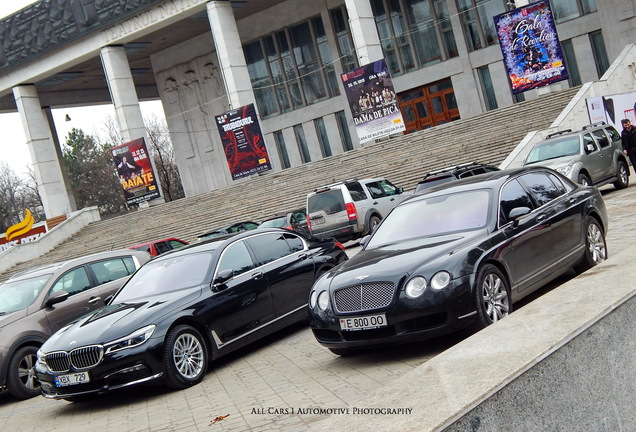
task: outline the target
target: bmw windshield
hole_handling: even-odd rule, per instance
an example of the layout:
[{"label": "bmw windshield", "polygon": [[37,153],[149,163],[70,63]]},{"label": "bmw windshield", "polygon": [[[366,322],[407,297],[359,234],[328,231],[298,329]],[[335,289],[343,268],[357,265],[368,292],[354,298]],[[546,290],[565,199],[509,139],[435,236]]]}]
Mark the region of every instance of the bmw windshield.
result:
[{"label": "bmw windshield", "polygon": [[173,255],[169,255],[149,262],[142,266],[121,289],[111,303],[121,303],[127,301],[169,292],[199,285],[209,278],[212,258],[211,251],[197,253]]},{"label": "bmw windshield", "polygon": [[395,208],[376,230],[365,249],[370,249],[415,238],[439,236],[447,234],[479,229],[485,227],[488,220],[491,196],[491,191],[481,189],[465,192],[427,197],[407,201]]}]

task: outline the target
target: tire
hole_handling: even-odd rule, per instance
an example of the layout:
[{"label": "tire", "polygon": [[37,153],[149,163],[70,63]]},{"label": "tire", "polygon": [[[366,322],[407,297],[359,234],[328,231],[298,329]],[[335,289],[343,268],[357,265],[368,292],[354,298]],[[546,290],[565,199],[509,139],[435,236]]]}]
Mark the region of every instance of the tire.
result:
[{"label": "tire", "polygon": [[35,365],[37,357],[37,348],[33,346],[27,346],[21,348],[15,352],[10,361],[7,373],[7,386],[10,393],[17,399],[26,399],[41,395],[40,385],[35,376]]},{"label": "tire", "polygon": [[587,217],[585,225],[585,250],[580,264],[574,268],[576,272],[581,273],[598,264],[607,258],[607,247],[604,233],[602,228],[596,219],[590,216]]},{"label": "tire", "polygon": [[376,216],[377,215],[372,215],[369,220],[368,227],[368,234],[371,234],[374,230],[380,223],[381,221],[380,217]]},{"label": "tire", "polygon": [[512,308],[510,290],[507,280],[500,270],[495,266],[491,264],[486,264],[478,272],[475,289],[475,299],[476,303],[477,319],[475,324],[476,330],[482,329],[507,316],[512,312]]},{"label": "tire", "polygon": [[583,186],[590,186],[593,184],[592,183],[588,175],[584,173],[580,173],[577,180],[578,183]]},{"label": "tire", "polygon": [[618,190],[623,189],[628,187],[629,183],[629,170],[627,164],[624,162],[619,160],[617,163],[617,180],[613,184],[614,188]]},{"label": "tire", "polygon": [[184,389],[195,385],[201,382],[207,372],[208,364],[208,353],[206,345],[201,335],[195,328],[185,325],[180,325],[170,330],[166,337],[164,348],[164,357],[165,383],[168,388],[175,389]]}]

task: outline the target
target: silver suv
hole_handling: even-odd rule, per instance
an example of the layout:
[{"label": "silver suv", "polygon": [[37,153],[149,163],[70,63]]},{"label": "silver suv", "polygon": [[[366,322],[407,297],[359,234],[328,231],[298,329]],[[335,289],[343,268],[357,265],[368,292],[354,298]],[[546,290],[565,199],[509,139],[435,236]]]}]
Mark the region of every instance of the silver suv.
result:
[{"label": "silver suv", "polygon": [[318,188],[307,196],[307,222],[311,234],[317,237],[334,237],[340,241],[345,241],[358,238],[371,232],[380,222],[395,206],[412,193],[405,193],[401,187],[396,187],[390,181],[381,178],[351,179],[331,184]]},{"label": "silver suv", "polygon": [[552,168],[574,181],[584,185],[601,186],[612,182],[616,189],[626,188],[629,183],[629,167],[627,159],[622,150],[620,134],[613,127],[602,122],[583,127],[582,130],[574,132],[570,129],[548,135],[546,139],[534,146],[524,161],[524,165],[536,164]]},{"label": "silver suv", "polygon": [[73,320],[104,305],[107,298],[116,292],[133,272],[149,260],[151,256],[146,252],[126,249],[95,254],[22,272],[15,275],[0,285],[0,390],[8,390],[15,398],[26,399],[40,394],[40,388],[34,372],[37,350],[52,334]]}]

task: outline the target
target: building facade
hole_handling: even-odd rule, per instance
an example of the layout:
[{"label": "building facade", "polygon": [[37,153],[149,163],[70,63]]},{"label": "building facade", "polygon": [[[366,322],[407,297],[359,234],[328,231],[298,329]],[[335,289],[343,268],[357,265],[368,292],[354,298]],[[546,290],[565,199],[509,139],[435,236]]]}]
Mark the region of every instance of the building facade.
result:
[{"label": "building facade", "polygon": [[[636,2],[632,0],[551,0],[551,5],[570,79],[515,96],[510,89],[492,17],[515,6],[507,0],[310,0],[222,1],[180,0],[131,2],[130,8],[104,19],[103,9],[118,2],[107,0],[83,2],[94,7],[74,13],[88,23],[68,41],[40,49],[46,54],[3,65],[8,74],[0,78],[0,97],[12,91],[26,129],[32,129],[44,119],[25,112],[34,106],[51,107],[111,100],[115,105],[119,124],[131,140],[144,135],[138,104],[139,99],[161,98],[187,196],[197,195],[248,179],[232,180],[214,116],[253,102],[256,106],[273,172],[359,148],[350,108],[340,81],[340,74],[376,60],[386,59],[408,133],[534,98],[543,94],[599,79],[626,45],[636,40]],[[91,88],[90,97],[83,95],[81,81],[63,91],[47,92],[47,77],[81,69],[98,52],[109,90]],[[134,46],[155,45],[146,55],[152,80],[142,85],[136,77]],[[36,136],[26,132],[31,146],[54,148],[54,142],[46,143],[46,132]],[[44,180],[52,167],[32,151],[36,168]],[[59,185],[50,194],[56,201],[64,188]],[[46,210],[49,217],[61,212],[62,205]],[[61,6],[68,2],[43,0],[40,4]],[[0,109],[11,110],[11,103],[0,101]],[[30,99],[29,107],[20,101]]]}]

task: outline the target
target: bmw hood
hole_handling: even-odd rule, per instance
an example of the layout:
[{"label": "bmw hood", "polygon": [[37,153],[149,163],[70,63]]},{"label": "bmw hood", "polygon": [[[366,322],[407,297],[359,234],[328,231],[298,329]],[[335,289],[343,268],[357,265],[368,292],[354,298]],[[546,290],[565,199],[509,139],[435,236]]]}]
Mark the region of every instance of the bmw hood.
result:
[{"label": "bmw hood", "polygon": [[405,275],[411,274],[421,267],[433,261],[453,255],[461,248],[472,243],[478,238],[483,238],[485,229],[434,237],[412,239],[395,244],[390,244],[371,249],[361,251],[340,266],[331,281],[331,286],[335,288],[349,285],[353,283],[358,283],[363,280],[367,282],[391,279],[396,280]]},{"label": "bmw hood", "polygon": [[195,302],[200,297],[204,287],[199,286],[190,288],[109,305],[83,316],[67,326],[61,329],[48,339],[41,349],[46,352],[61,350],[68,350],[82,346],[106,343],[128,335],[133,332],[148,325],[154,324],[167,314]]}]

